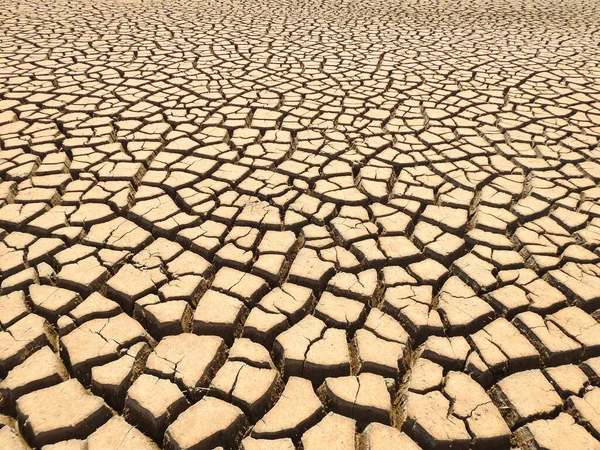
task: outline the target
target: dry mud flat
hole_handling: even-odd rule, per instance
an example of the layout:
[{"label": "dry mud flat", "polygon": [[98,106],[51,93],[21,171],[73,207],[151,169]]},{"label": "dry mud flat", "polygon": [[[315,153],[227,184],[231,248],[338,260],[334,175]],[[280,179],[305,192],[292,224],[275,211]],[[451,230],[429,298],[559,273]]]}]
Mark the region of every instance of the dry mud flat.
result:
[{"label": "dry mud flat", "polygon": [[599,450],[600,443],[600,7],[597,1],[576,1],[182,0],[0,1],[0,450],[325,450],[502,449]]}]

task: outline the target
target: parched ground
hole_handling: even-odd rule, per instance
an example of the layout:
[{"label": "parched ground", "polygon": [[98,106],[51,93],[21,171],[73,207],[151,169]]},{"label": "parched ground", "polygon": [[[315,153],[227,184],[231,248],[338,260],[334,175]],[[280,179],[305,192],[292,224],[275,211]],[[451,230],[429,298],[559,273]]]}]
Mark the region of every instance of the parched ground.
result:
[{"label": "parched ground", "polygon": [[600,450],[600,3],[593,0],[0,0],[0,449],[89,450],[492,450],[499,449]]}]

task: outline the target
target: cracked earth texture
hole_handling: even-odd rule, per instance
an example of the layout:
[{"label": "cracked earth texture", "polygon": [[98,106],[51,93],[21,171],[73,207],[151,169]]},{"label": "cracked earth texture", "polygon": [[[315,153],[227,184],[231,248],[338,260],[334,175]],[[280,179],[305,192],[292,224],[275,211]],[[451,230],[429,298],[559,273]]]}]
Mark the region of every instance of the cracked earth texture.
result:
[{"label": "cracked earth texture", "polygon": [[600,3],[589,0],[452,0],[100,0],[0,1],[0,448],[4,450],[304,450],[501,449],[600,450]]}]

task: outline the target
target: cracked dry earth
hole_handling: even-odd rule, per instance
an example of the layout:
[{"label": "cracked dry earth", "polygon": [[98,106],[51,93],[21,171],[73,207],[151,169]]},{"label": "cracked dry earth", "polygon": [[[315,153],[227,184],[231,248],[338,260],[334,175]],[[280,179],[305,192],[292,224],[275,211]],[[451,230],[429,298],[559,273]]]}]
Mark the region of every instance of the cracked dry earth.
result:
[{"label": "cracked dry earth", "polygon": [[600,450],[600,4],[594,1],[274,0],[71,0],[17,2],[0,0],[0,448],[4,450],[322,450],[503,449]]}]

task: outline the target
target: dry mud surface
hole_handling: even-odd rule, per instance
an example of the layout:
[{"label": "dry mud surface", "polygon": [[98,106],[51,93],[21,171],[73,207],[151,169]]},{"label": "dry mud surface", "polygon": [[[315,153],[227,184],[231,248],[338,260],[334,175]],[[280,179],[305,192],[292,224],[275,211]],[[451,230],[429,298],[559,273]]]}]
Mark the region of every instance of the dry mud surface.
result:
[{"label": "dry mud surface", "polygon": [[594,1],[274,0],[138,0],[0,1],[0,448],[59,450],[327,450],[502,449],[599,450],[600,443],[600,4]]}]

